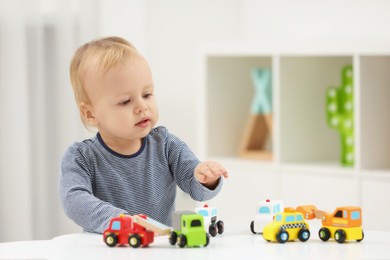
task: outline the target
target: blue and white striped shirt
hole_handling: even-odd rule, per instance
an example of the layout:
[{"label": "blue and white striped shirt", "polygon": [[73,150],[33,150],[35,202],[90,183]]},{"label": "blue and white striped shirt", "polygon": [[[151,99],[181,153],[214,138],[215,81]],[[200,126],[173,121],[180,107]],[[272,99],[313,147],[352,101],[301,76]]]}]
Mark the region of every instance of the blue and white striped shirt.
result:
[{"label": "blue and white striped shirt", "polygon": [[111,218],[123,213],[132,215],[142,213],[169,226],[171,225],[171,215],[175,208],[176,184],[196,201],[206,201],[217,195],[222,186],[222,177],[214,190],[210,190],[197,181],[194,175],[194,170],[199,161],[185,143],[175,136],[169,133],[166,128],[161,126],[153,129],[147,137],[143,139],[142,146],[138,152],[129,156],[119,154],[109,148],[98,134],[94,137],[74,144],[68,148],[62,159],[62,172],[60,177],[59,190],[61,202],[68,217],[87,231],[102,233],[106,229]]}]

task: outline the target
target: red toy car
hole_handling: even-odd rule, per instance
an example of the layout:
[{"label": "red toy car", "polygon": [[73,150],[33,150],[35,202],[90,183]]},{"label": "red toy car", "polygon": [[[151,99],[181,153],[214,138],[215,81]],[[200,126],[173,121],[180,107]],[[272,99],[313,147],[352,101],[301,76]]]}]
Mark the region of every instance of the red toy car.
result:
[{"label": "red toy car", "polygon": [[[111,219],[109,226],[109,228],[104,231],[103,236],[104,241],[109,247],[113,247],[117,245],[125,245],[129,244],[132,248],[137,248],[140,246],[146,247],[154,241],[154,232],[147,229],[139,224],[134,222],[134,220],[132,216],[122,214],[118,217]],[[141,214],[136,216],[143,219],[147,219],[146,215]]]}]

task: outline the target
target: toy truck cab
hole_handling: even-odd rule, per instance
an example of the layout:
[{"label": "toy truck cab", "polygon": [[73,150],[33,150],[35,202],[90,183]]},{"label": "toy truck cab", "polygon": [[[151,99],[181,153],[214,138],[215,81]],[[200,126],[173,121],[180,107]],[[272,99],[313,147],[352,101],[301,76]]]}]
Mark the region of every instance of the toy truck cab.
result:
[{"label": "toy truck cab", "polygon": [[257,205],[256,210],[256,214],[254,219],[250,224],[250,229],[253,234],[260,234],[263,232],[263,228],[268,224],[272,222],[276,213],[284,211],[283,210],[283,202],[280,200],[272,200],[267,199],[267,200],[259,202]]},{"label": "toy truck cab", "polygon": [[297,239],[303,242],[307,241],[310,237],[309,225],[305,222],[303,214],[299,212],[280,212],[275,215],[273,222],[265,226],[263,232],[263,238],[268,241],[276,241],[280,243],[283,243]]},{"label": "toy truck cab", "polygon": [[171,245],[179,244],[177,245],[182,248],[186,246],[191,247],[202,246],[207,246],[209,243],[209,236],[206,232],[204,227],[204,223],[203,216],[191,211],[175,211],[172,216],[172,221],[173,229],[169,237],[169,241]]},{"label": "toy truck cab", "polygon": [[224,222],[221,220],[217,220],[217,208],[215,207],[209,207],[207,204],[202,207],[198,207],[195,209],[196,213],[203,216],[205,229],[210,235],[214,237],[218,234],[222,234],[224,231]]},{"label": "toy truck cab", "polygon": [[[117,245],[124,245],[129,244],[131,247],[136,248],[140,246],[147,246],[154,241],[154,232],[148,230],[144,227],[134,222],[132,216],[127,216],[122,214],[118,217],[111,219],[108,229],[104,230],[103,237],[104,241],[109,247],[113,247]],[[142,218],[146,218],[146,215],[136,215]]]},{"label": "toy truck cab", "polygon": [[326,241],[333,237],[338,243],[343,243],[347,240],[355,240],[359,242],[364,239],[364,233],[362,227],[362,218],[361,207],[348,206],[346,207],[340,207],[335,210],[332,214],[324,214],[321,219],[322,219],[322,227],[319,231],[319,236],[322,241]]}]

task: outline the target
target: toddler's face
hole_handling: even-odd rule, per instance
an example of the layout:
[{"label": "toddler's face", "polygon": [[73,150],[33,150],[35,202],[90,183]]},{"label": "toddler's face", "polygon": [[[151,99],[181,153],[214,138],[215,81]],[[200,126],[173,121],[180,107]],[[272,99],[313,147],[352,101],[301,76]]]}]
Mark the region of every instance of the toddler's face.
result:
[{"label": "toddler's face", "polygon": [[93,115],[96,121],[96,125],[101,135],[114,141],[131,141],[145,137],[155,125],[158,119],[158,111],[154,93],[154,85],[150,69],[146,60],[140,57],[136,57],[125,66],[118,68],[113,68],[103,75],[99,75],[93,70],[88,71],[86,75],[86,90],[92,104]]}]

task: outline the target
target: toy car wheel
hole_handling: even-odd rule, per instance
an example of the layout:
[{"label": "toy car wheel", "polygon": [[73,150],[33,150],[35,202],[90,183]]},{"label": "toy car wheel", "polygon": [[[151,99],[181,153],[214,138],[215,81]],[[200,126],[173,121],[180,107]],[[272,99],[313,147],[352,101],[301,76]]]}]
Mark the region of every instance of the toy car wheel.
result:
[{"label": "toy car wheel", "polygon": [[322,241],[326,241],[325,242],[329,240],[330,236],[330,231],[326,228],[321,228],[319,231],[319,237]]},{"label": "toy car wheel", "polygon": [[337,230],[336,230],[334,235],[335,239],[338,243],[344,243],[346,239],[346,234],[344,230],[339,229]]},{"label": "toy car wheel", "polygon": [[115,247],[117,243],[117,236],[114,234],[110,234],[106,236],[105,239],[105,243],[110,247]]},{"label": "toy car wheel", "polygon": [[358,242],[361,242],[364,238],[364,232],[362,230],[362,238],[360,239],[355,240]]},{"label": "toy car wheel", "polygon": [[134,248],[138,248],[141,244],[141,239],[139,235],[138,234],[134,234],[134,235],[129,236],[128,241],[129,245]]},{"label": "toy car wheel", "polygon": [[289,237],[289,235],[287,231],[283,230],[282,230],[278,232],[276,236],[277,241],[280,243],[284,243],[288,241]]},{"label": "toy car wheel", "polygon": [[217,234],[217,227],[215,223],[211,223],[209,227],[209,234],[213,237],[215,237]]},{"label": "toy car wheel", "polygon": [[207,247],[210,241],[210,238],[208,234],[206,232],[206,244],[203,246]]},{"label": "toy car wheel", "polygon": [[169,238],[169,242],[171,245],[175,245],[177,241],[177,235],[173,230],[170,234]]},{"label": "toy car wheel", "polygon": [[256,233],[254,229],[254,221],[251,221],[250,225],[250,229],[253,234],[257,234]]},{"label": "toy car wheel", "polygon": [[224,222],[221,220],[220,219],[217,223],[217,225],[218,233],[221,234],[224,232]]},{"label": "toy car wheel", "polygon": [[298,237],[300,241],[305,242],[310,238],[310,231],[306,228],[302,228],[298,233]]},{"label": "toy car wheel", "polygon": [[180,234],[178,238],[178,243],[179,247],[183,248],[184,247],[185,247],[187,243],[187,240],[185,236],[186,235]]}]

